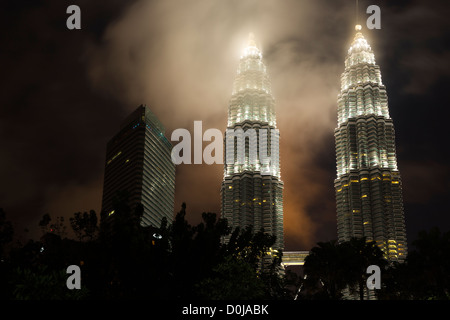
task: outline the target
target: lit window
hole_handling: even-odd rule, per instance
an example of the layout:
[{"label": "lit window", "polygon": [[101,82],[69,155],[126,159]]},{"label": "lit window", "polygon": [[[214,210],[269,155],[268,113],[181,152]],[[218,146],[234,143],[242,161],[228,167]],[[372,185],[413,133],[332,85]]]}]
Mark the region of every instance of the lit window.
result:
[{"label": "lit window", "polygon": [[110,159],[107,161],[107,166],[109,164],[123,152],[120,151]]}]

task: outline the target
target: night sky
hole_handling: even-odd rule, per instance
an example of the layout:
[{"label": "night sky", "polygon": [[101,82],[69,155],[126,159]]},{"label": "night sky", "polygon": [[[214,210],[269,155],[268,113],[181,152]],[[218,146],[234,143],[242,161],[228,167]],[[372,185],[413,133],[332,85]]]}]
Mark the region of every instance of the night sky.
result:
[{"label": "night sky", "polygon": [[[192,132],[194,120],[203,120],[203,130],[210,128],[226,129],[228,104],[240,56],[250,31],[254,33],[272,82],[272,90],[276,101],[277,125],[280,130],[281,174],[285,184],[284,197],[285,239],[287,250],[308,250],[318,242],[337,238],[334,190],[335,166],[334,129],[337,124],[337,97],[346,54],[354,35],[355,1],[315,0],[195,0],[191,1],[149,0],[68,1],[56,0],[8,0],[2,2],[0,42],[1,83],[0,98],[0,205],[14,224],[20,241],[39,235],[38,222],[44,213],[68,218],[75,212],[101,209],[106,143],[118,130],[122,121],[141,104],[147,104],[165,126],[167,138],[176,128],[186,128]],[[439,226],[442,232],[450,230],[449,102],[450,72],[450,6],[447,1],[359,1],[361,30],[374,51],[388,93],[390,114],[395,124],[398,163],[402,179],[408,241],[414,240],[420,230]],[[175,212],[186,202],[190,223],[197,224],[203,211],[220,213],[220,190],[224,165],[198,165],[177,166]],[[381,30],[368,30],[365,26],[367,5],[376,4],[381,8]],[[73,3],[81,7],[81,30],[68,30],[66,8]]]}]

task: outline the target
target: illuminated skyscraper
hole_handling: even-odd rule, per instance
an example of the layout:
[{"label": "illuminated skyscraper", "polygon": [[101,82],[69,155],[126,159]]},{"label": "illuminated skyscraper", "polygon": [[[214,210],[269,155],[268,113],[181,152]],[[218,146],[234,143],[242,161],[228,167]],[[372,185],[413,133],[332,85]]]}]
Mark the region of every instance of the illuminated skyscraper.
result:
[{"label": "illuminated skyscraper", "polygon": [[135,210],[137,204],[142,204],[144,210],[141,222],[141,226],[149,226],[160,227],[161,221],[164,216],[170,223],[173,219],[175,183],[175,166],[171,159],[172,146],[165,136],[165,130],[163,126],[147,106],[141,105],[124,121],[119,132],[108,142],[107,146],[102,206],[102,212],[108,217],[114,217],[113,199],[120,192],[125,191],[128,195],[128,204],[131,210]]},{"label": "illuminated skyscraper", "polygon": [[224,177],[221,190],[222,204],[222,216],[226,218],[233,229],[237,227],[243,229],[251,224],[256,232],[263,228],[265,232],[276,236],[277,240],[273,248],[284,249],[283,218],[283,183],[280,177],[279,154],[279,132],[276,127],[275,104],[271,91],[271,86],[262,57],[261,52],[256,45],[253,35],[250,34],[248,45],[241,56],[228,111],[228,123],[225,135],[225,154]]},{"label": "illuminated skyscraper", "polygon": [[397,164],[394,127],[393,122],[389,115],[387,93],[381,79],[380,67],[375,63],[374,53],[361,32],[361,26],[357,25],[354,39],[349,49],[345,62],[345,69],[341,77],[341,91],[338,97],[338,125],[335,131],[337,174],[335,186],[337,209],[338,238],[340,242],[347,241],[352,237],[365,237],[376,242],[389,261],[404,261],[407,253],[407,245],[402,195],[402,184]]}]

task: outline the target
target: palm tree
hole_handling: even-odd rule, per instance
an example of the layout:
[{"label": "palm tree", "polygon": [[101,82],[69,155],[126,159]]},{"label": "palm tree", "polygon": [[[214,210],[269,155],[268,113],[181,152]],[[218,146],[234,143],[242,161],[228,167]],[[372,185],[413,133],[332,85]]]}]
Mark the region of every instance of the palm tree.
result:
[{"label": "palm tree", "polygon": [[305,258],[304,271],[307,280],[304,285],[321,283],[328,299],[341,299],[343,289],[349,288],[351,293],[358,292],[360,300],[363,300],[366,286],[366,282],[367,276],[366,271],[368,266],[373,265],[378,265],[382,271],[387,264],[383,257],[383,253],[373,241],[367,241],[366,238],[353,238],[349,241],[340,243],[336,241],[320,242],[311,250],[309,255]]},{"label": "palm tree", "polygon": [[353,237],[350,241],[342,243],[342,252],[346,260],[346,267],[348,271],[345,274],[345,280],[349,286],[350,292],[354,292],[358,291],[360,300],[364,300],[364,292],[366,288],[366,281],[367,277],[366,270],[371,265],[377,265],[382,271],[387,264],[387,262],[383,257],[383,253],[374,241],[368,241],[365,237],[357,238]]},{"label": "palm tree", "polygon": [[305,275],[310,283],[314,283],[321,282],[323,286],[323,289],[326,293],[328,299],[341,299],[341,291],[345,288],[346,284],[345,278],[344,257],[342,253],[342,247],[335,241],[330,241],[328,242],[319,242],[316,247],[312,248],[309,255],[305,258],[304,269]]}]

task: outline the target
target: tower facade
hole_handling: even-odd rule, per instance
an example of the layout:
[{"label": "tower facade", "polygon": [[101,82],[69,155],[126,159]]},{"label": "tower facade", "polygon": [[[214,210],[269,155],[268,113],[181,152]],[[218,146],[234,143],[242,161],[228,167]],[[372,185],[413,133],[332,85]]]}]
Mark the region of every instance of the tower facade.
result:
[{"label": "tower facade", "polygon": [[352,237],[365,237],[369,240],[375,241],[389,261],[404,261],[407,254],[407,245],[402,195],[402,183],[397,164],[394,126],[389,114],[387,93],[381,78],[380,67],[376,64],[373,51],[361,32],[361,26],[357,25],[356,34],[350,47],[345,62],[345,69],[341,77],[341,91],[338,97],[338,123],[335,133],[337,176],[334,183],[336,192],[338,238],[339,242],[348,241]]},{"label": "tower facade", "polygon": [[104,183],[102,205],[102,211],[107,218],[114,215],[114,198],[121,192],[126,192],[128,197],[128,204],[131,210],[135,210],[137,204],[142,204],[144,210],[141,221],[141,225],[159,227],[163,217],[167,218],[169,224],[173,219],[175,184],[175,166],[171,159],[172,145],[165,136],[165,128],[147,106],[141,105],[124,121],[119,132],[107,143]]},{"label": "tower facade", "polygon": [[254,37],[250,34],[248,45],[241,56],[238,69],[228,110],[228,122],[224,140],[225,144],[224,178],[221,189],[222,207],[222,217],[226,218],[233,230],[238,227],[243,229],[251,225],[254,231],[259,231],[262,227],[265,232],[276,236],[275,249],[284,249],[283,218],[283,184],[281,180],[279,160],[279,132],[276,127],[275,102],[271,92],[271,87],[266,68],[262,60],[262,55],[255,42]]}]

